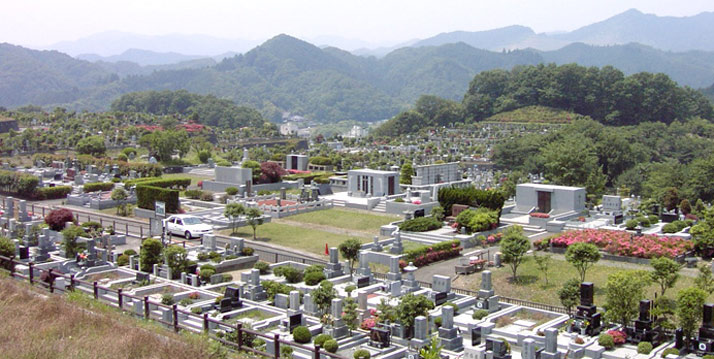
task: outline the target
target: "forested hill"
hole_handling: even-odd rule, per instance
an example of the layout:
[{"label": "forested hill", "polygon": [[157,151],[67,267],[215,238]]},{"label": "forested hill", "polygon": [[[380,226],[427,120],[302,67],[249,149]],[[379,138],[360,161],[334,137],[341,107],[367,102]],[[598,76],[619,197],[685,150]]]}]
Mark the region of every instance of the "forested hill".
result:
[{"label": "forested hill", "polygon": [[481,121],[495,114],[529,106],[542,106],[569,111],[586,116],[608,125],[633,125],[645,122],[658,122],[669,123],[678,120],[700,117],[711,120],[714,116],[712,104],[702,93],[687,87],[681,87],[664,74],[638,73],[627,77],[620,71],[611,67],[598,68],[574,65],[542,65],[518,66],[511,70],[494,70],[482,72],[474,77],[461,103],[425,95],[417,101],[413,110],[401,113],[388,121],[375,131],[376,136],[391,136],[413,132],[425,127],[446,125],[467,121]]},{"label": "forested hill", "polygon": [[617,68],[622,67],[625,74],[643,71],[666,73],[681,84],[701,88],[714,84],[714,54],[705,52],[669,53],[638,45],[599,47],[572,45],[555,52],[539,52],[531,50],[493,52],[477,49],[463,43],[397,49],[383,58],[357,56],[335,48],[321,49],[301,40],[285,35],[279,35],[245,54],[226,59],[215,65],[196,65],[174,69],[141,67],[133,63],[97,64],[75,59],[57,52],[36,51],[5,44],[0,45],[0,106],[13,107],[31,104],[49,107],[58,105],[77,110],[107,110],[112,102],[124,94],[139,91],[186,90],[190,92],[230,100],[239,105],[258,109],[267,118],[277,121],[286,110],[316,120],[335,122],[343,120],[373,121],[388,118],[408,108],[424,93],[460,102],[475,75],[483,71],[495,69],[509,70],[515,65],[534,65],[546,62],[562,63],[575,61],[600,66],[611,64]]},{"label": "forested hill", "polygon": [[237,105],[229,100],[219,99],[211,95],[204,96],[190,93],[184,90],[177,91],[159,91],[137,92],[125,94],[111,104],[111,109],[114,111],[151,113],[157,115],[180,114],[186,116],[199,123],[206,125],[227,128],[254,127],[262,127],[266,120],[254,109]]}]

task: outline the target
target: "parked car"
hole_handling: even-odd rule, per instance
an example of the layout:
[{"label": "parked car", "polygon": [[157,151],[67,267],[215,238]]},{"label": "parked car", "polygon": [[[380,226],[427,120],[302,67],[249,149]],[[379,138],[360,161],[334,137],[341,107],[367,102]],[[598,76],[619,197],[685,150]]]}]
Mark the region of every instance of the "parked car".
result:
[{"label": "parked car", "polygon": [[167,233],[177,235],[182,235],[187,239],[203,236],[205,234],[212,234],[213,230],[212,226],[203,223],[199,217],[188,215],[172,215],[163,221],[164,230]]}]

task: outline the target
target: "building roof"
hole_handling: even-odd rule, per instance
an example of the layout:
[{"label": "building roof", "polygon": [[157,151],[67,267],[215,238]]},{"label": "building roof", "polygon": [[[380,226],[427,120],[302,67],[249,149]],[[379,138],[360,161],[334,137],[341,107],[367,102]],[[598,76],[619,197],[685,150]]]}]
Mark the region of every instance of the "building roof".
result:
[{"label": "building roof", "polygon": [[373,174],[377,174],[381,175],[388,174],[397,174],[400,172],[392,171],[377,170],[365,168],[363,169],[352,170],[348,171],[348,173],[352,173]]}]

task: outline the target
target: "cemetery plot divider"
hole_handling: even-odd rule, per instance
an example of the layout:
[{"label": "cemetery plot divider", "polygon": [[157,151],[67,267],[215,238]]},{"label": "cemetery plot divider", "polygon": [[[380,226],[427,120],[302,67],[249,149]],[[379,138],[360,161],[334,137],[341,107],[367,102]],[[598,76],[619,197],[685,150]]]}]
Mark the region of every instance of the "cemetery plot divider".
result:
[{"label": "cemetery plot divider", "polygon": [[[280,358],[280,345],[286,345],[312,353],[315,359],[325,358],[340,359],[347,359],[347,358],[322,350],[319,345],[314,347],[306,346],[280,338],[279,334],[267,334],[242,327],[242,323],[232,324],[213,318],[209,317],[208,313],[197,314],[177,308],[177,304],[168,305],[152,300],[147,296],[142,297],[124,293],[121,288],[117,289],[100,286],[97,281],[92,282],[75,279],[73,275],[68,275],[49,269],[36,268],[33,262],[28,264],[29,270],[27,275],[22,274],[15,271],[15,265],[26,264],[11,258],[0,256],[0,268],[8,270],[11,278],[26,280],[32,285],[48,289],[52,294],[56,291],[63,292],[78,290],[92,293],[94,299],[124,311],[131,312],[148,320],[153,320],[172,328],[176,333],[183,329],[198,333],[198,329],[185,324],[180,320],[179,314],[203,323],[202,330],[212,339],[218,341],[232,350],[239,350],[251,352],[266,357]],[[250,347],[244,343],[244,335],[250,335],[261,338],[267,339],[274,348],[273,353],[258,350]],[[215,328],[236,333],[236,342],[217,337],[211,331],[211,323],[215,324]],[[143,302],[143,313],[138,313],[132,309],[127,309],[125,304],[127,297],[133,301]],[[171,320],[167,321],[155,314],[155,310],[163,310],[171,312]],[[55,283],[59,277],[69,281],[64,288],[57,287]]]}]

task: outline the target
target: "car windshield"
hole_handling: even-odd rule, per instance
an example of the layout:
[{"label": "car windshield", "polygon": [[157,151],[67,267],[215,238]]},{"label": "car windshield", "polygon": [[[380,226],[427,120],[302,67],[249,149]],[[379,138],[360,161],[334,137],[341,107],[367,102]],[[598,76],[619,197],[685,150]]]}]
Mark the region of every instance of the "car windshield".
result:
[{"label": "car windshield", "polygon": [[187,217],[182,219],[185,225],[193,225],[200,224],[202,223],[200,219],[196,217]]}]

